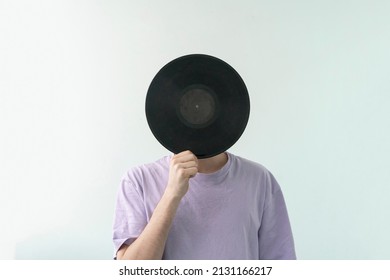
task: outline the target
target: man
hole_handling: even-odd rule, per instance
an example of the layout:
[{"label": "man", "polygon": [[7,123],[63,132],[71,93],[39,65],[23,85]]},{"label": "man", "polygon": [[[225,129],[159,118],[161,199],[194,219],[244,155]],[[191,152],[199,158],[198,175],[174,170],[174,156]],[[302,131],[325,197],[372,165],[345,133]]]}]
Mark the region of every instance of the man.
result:
[{"label": "man", "polygon": [[271,173],[261,165],[226,152],[206,159],[198,159],[191,151],[185,151],[172,156],[165,157],[153,163],[131,169],[123,179],[118,195],[114,223],[113,237],[117,259],[296,259],[292,234],[285,203],[280,187]]}]

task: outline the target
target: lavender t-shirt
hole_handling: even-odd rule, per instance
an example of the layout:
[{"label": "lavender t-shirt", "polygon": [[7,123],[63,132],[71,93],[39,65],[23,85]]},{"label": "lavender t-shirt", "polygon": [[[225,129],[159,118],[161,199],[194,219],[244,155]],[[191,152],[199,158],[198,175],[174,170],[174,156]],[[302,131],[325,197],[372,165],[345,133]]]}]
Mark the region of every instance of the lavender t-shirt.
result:
[{"label": "lavender t-shirt", "polygon": [[[285,203],[281,189],[274,177],[266,168],[259,164],[228,153],[228,161],[223,168],[213,174],[206,174],[198,173],[194,178],[190,179],[190,186],[187,194],[183,197],[173,221],[166,244],[163,259],[296,259],[292,233]],[[168,179],[170,155],[155,162],[130,169],[122,180],[117,199],[113,230],[113,239],[116,252],[123,243],[130,244],[139,236],[148,222],[165,189]]]}]

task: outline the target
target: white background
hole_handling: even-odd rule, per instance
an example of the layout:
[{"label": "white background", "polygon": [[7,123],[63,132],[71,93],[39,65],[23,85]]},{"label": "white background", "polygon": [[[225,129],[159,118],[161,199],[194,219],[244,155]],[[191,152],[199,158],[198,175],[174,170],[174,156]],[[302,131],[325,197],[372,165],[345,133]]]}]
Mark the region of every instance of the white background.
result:
[{"label": "white background", "polygon": [[273,172],[283,189],[295,237],[297,254],[300,259],[390,259],[390,202],[390,174],[389,169],[390,147],[390,80],[390,2],[385,0],[255,1],[246,0],[190,1],[48,1],[0,1],[0,259],[108,259],[112,257],[111,229],[115,198],[121,177],[129,167],[154,160],[168,153],[152,136],[144,115],[145,94],[151,80],[161,67],[178,56],[193,53],[203,53],[217,56],[232,65],[243,77],[251,97],[251,116],[245,133],[230,151],[261,163]]}]

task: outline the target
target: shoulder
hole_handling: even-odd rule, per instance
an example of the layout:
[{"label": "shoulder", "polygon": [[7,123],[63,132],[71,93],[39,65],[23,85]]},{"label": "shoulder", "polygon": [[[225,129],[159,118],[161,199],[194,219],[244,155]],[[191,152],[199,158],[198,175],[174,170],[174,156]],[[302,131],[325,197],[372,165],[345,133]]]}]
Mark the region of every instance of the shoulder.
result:
[{"label": "shoulder", "polygon": [[259,163],[240,156],[239,156],[229,153],[229,158],[230,158],[232,162],[232,166],[237,169],[241,172],[252,172],[260,176],[265,176],[272,173],[265,167],[265,166]]},{"label": "shoulder", "polygon": [[153,177],[157,177],[160,176],[165,173],[169,170],[169,160],[170,156],[165,156],[153,162],[143,164],[129,168],[122,178],[124,181],[135,182],[143,182],[149,178]]},{"label": "shoulder", "polygon": [[129,168],[122,177],[117,194],[117,200],[119,204],[134,205],[142,201],[145,203],[150,203],[151,199],[160,198],[162,190],[165,186],[169,171],[168,166],[169,157],[167,156],[153,162],[140,165]]},{"label": "shoulder", "polygon": [[132,192],[136,191],[141,195],[143,195],[145,191],[145,188],[153,189],[157,186],[164,185],[169,172],[169,162],[170,156],[166,156],[153,162],[148,163],[136,166],[129,168],[122,178],[121,183],[121,188],[124,193],[128,192]]},{"label": "shoulder", "polygon": [[262,187],[270,188],[272,193],[279,191],[280,187],[274,176],[270,170],[263,165],[259,163],[249,159],[239,156],[232,154],[228,154],[232,162],[232,169],[235,174],[239,174],[246,180],[251,178],[259,183]]}]

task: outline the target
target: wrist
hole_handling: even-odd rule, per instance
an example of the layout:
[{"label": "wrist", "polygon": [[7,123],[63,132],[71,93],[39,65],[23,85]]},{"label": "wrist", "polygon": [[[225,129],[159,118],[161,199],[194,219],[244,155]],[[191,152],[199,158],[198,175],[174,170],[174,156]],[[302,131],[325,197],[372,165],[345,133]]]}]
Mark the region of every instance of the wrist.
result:
[{"label": "wrist", "polygon": [[168,201],[174,203],[179,203],[183,197],[184,196],[177,192],[176,192],[168,187],[167,187],[163,195],[163,198]]}]

